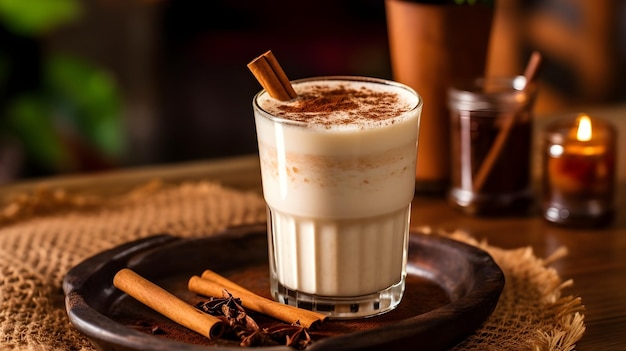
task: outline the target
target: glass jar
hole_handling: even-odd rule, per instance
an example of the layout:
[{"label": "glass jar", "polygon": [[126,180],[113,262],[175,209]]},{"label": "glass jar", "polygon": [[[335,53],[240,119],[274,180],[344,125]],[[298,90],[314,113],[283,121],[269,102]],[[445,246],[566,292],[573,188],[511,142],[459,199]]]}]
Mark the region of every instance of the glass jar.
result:
[{"label": "glass jar", "polygon": [[531,178],[531,157],[533,108],[537,90],[533,83],[526,88],[526,80],[524,76],[509,77],[480,78],[450,88],[448,93],[451,123],[451,186],[448,198],[451,204],[469,214],[490,216],[495,215],[517,215],[527,213],[533,202]]}]

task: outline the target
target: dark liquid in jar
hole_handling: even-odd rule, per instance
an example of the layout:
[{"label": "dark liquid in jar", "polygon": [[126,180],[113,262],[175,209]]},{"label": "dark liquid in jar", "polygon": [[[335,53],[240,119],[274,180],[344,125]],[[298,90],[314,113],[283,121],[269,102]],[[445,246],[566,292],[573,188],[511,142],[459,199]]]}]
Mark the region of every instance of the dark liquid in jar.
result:
[{"label": "dark liquid in jar", "polygon": [[507,118],[511,118],[511,114],[486,110],[484,111],[453,111],[451,117],[452,177],[451,182],[450,201],[456,206],[468,213],[479,215],[506,215],[525,214],[532,203],[532,192],[530,178],[530,158],[532,125],[530,113],[526,111],[519,112],[499,155],[480,189],[475,189],[476,177],[501,130]]}]

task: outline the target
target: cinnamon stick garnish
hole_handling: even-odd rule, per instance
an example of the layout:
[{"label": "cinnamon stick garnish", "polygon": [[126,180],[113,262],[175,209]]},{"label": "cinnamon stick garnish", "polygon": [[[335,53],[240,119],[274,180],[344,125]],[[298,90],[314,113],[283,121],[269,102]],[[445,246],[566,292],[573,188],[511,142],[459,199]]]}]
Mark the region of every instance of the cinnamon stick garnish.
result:
[{"label": "cinnamon stick garnish", "polygon": [[[474,191],[478,192],[481,190],[494,165],[501,153],[507,140],[511,130],[516,121],[518,115],[520,111],[516,109],[504,122],[492,146],[478,171],[473,184]],[[524,75],[526,82],[523,90],[526,90],[531,84],[535,80],[536,74],[540,66],[542,58],[540,52],[534,51],[531,56],[525,70]]]},{"label": "cinnamon stick garnish", "polygon": [[188,283],[189,290],[201,295],[217,297],[222,296],[224,288],[234,296],[241,298],[244,307],[288,323],[293,323],[298,322],[303,326],[307,328],[316,328],[328,318],[326,315],[284,304],[262,297],[248,290],[220,275],[207,269],[201,276],[192,276]]},{"label": "cinnamon stick garnish", "polygon": [[247,65],[250,70],[262,86],[269,94],[273,98],[283,101],[287,101],[297,97],[297,95],[285,73],[271,51],[271,49],[256,58]]},{"label": "cinnamon stick garnish", "polygon": [[223,322],[218,318],[209,314],[205,313],[194,307],[153,283],[127,268],[122,269],[114,276],[113,283],[115,287],[123,291],[145,305],[167,317],[173,321],[198,333],[210,339],[216,339],[220,337],[223,331]]}]

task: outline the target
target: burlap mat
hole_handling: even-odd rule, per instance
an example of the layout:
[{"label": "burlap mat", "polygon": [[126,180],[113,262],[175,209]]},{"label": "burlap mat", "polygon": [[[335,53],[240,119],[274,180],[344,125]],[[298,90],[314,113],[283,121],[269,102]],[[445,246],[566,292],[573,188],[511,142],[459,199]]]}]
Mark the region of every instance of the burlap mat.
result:
[{"label": "burlap mat", "polygon": [[[238,192],[209,182],[201,182],[166,186],[158,182],[153,182],[128,194],[107,198],[91,197],[43,189],[19,196],[0,210],[0,350],[95,350],[92,344],[68,322],[63,300],[62,279],[68,270],[86,258],[122,243],[164,232],[184,237],[212,234],[230,225],[263,222],[265,218],[264,201],[258,194]],[[505,250],[477,241],[466,233],[435,233],[445,235],[482,248],[490,253],[503,270],[506,277],[505,288],[494,313],[476,333],[457,346],[454,350],[572,350],[585,329],[580,298],[561,296],[562,289],[572,285],[572,280],[562,281],[557,272],[547,265],[566,254],[563,248],[547,259],[536,258],[530,248]],[[431,228],[417,228],[425,232],[432,232]]]}]

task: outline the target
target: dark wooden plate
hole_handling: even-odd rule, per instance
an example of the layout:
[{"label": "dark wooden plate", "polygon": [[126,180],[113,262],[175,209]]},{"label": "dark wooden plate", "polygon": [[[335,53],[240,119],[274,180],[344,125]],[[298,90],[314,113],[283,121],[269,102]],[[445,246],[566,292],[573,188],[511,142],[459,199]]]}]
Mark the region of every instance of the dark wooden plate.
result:
[{"label": "dark wooden plate", "polygon": [[[180,350],[184,351],[241,350],[237,342],[223,339],[212,341],[169,320],[113,287],[112,278],[119,269],[128,267],[193,305],[205,299],[189,292],[186,286],[188,279],[206,269],[212,269],[260,295],[269,297],[266,230],[264,225],[230,228],[220,234],[204,238],[185,239],[165,234],[151,237],[125,244],[87,259],[69,271],[63,283],[67,313],[72,324],[103,350]],[[482,324],[495,308],[504,284],[504,274],[486,252],[466,244],[442,237],[411,233],[408,260],[408,275],[406,292],[399,307],[385,315],[355,320],[330,320],[312,334],[314,341],[306,350],[325,350],[406,349],[445,350],[465,338]],[[277,322],[268,317],[250,314],[262,327]],[[286,346],[274,346],[263,348],[269,350],[294,350]]]}]

